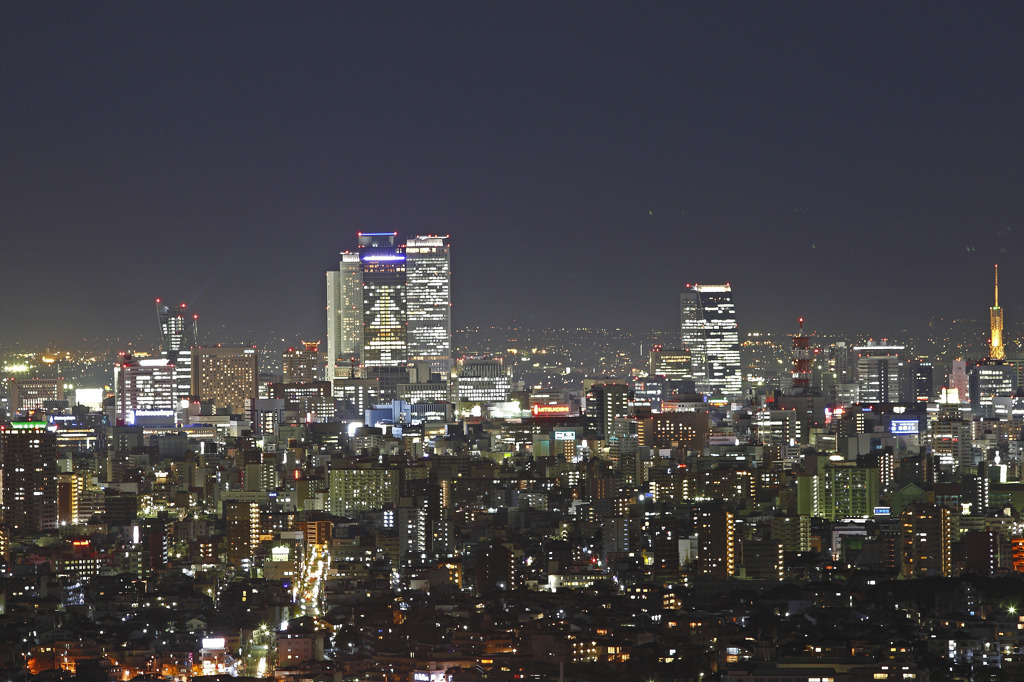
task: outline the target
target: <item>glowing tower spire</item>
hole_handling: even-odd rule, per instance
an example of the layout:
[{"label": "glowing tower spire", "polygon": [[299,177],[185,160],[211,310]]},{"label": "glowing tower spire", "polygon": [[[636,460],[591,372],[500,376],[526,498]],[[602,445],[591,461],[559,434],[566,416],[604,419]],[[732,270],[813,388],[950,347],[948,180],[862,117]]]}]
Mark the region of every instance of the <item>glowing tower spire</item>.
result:
[{"label": "glowing tower spire", "polygon": [[998,302],[998,265],[995,265],[995,295],[994,304],[990,309],[990,343],[989,358],[997,360],[1005,360],[1005,352],[1002,338],[1003,326],[1003,314]]}]

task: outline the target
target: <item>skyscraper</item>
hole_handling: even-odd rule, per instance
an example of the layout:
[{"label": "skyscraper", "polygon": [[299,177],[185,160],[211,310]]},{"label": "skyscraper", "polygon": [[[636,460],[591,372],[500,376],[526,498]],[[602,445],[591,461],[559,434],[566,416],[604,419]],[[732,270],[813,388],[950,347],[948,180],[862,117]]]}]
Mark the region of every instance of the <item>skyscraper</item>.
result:
[{"label": "skyscraper", "polygon": [[179,399],[188,396],[191,390],[192,348],[198,345],[198,315],[188,315],[186,303],[173,307],[163,304],[161,299],[156,299],[157,312],[161,335],[161,348],[162,354],[174,369],[174,398]]},{"label": "skyscraper", "polygon": [[48,431],[46,422],[9,422],[0,426],[0,460],[2,475],[2,485],[0,489],[0,511],[3,523],[18,535],[56,529],[58,515],[57,474],[57,450],[56,433]]},{"label": "skyscraper", "polygon": [[365,367],[394,366],[407,361],[407,313],[406,258],[404,245],[396,244],[397,233],[359,233],[359,254],[362,273],[362,362]]},{"label": "skyscraper", "polygon": [[691,353],[692,376],[698,391],[709,394],[719,390],[724,398],[733,399],[742,396],[742,372],[740,360],[738,328],[730,283],[723,285],[687,285],[687,290],[681,294],[680,302],[682,347]]},{"label": "skyscraper", "polygon": [[430,362],[431,370],[447,376],[451,369],[450,258],[447,236],[430,236],[411,237],[406,243],[406,274],[408,325],[407,330],[408,358],[412,361],[420,360]]},{"label": "skyscraper", "polygon": [[353,358],[361,358],[363,331],[362,298],[362,271],[358,252],[342,252],[338,270],[327,272],[327,319],[328,323],[327,380],[331,381],[337,376],[349,376],[348,371]]},{"label": "skyscraper", "polygon": [[432,235],[410,238],[407,244],[397,243],[397,233],[358,233],[359,252],[343,252],[338,271],[327,272],[328,364],[328,379],[350,376],[354,364],[361,364],[365,369],[363,375],[373,374],[375,368],[400,366],[409,360],[429,362],[432,370],[447,376],[451,368],[450,265],[448,237]]}]

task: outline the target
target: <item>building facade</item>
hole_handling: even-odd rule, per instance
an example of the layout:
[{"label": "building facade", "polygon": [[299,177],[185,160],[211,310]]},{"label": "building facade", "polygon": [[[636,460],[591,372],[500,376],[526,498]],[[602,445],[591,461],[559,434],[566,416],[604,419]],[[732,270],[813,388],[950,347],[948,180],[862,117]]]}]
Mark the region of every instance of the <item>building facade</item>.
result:
[{"label": "building facade", "polygon": [[690,351],[692,376],[698,391],[711,395],[718,392],[727,399],[734,399],[742,396],[742,369],[740,359],[738,328],[731,287],[729,283],[722,285],[689,284],[680,297],[681,332],[682,348]]},{"label": "building facade", "polygon": [[258,376],[258,354],[256,349],[251,347],[217,347],[197,347],[193,352],[192,394],[198,397],[202,402],[211,404],[218,412],[239,415],[244,414],[248,401],[258,396],[257,380]]}]

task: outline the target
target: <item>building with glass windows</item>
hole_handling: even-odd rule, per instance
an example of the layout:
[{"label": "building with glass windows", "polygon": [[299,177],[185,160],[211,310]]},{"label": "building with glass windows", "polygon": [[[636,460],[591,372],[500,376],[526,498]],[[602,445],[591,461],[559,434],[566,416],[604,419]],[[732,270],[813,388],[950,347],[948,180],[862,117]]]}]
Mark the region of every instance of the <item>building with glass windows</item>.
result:
[{"label": "building with glass windows", "polygon": [[698,391],[709,395],[719,392],[725,399],[734,399],[742,396],[742,371],[740,357],[738,329],[731,285],[727,283],[723,285],[688,284],[680,299],[681,329],[682,348],[690,351],[692,376]]},{"label": "building with glass windows", "polygon": [[406,285],[406,258],[404,245],[396,244],[397,233],[359,233],[359,254],[362,273],[362,364],[367,367],[382,366],[393,366],[404,363],[407,359],[407,308]]},{"label": "building with glass windows", "polygon": [[191,390],[192,348],[198,345],[198,315],[189,314],[185,303],[175,306],[170,306],[157,299],[156,304],[161,337],[161,354],[174,369],[174,396],[178,399],[189,396]]},{"label": "building with glass windows", "polygon": [[413,361],[428,361],[432,370],[447,377],[450,373],[452,363],[451,350],[450,254],[446,236],[431,236],[410,237],[406,244],[406,292],[408,320],[407,335],[408,360]]},{"label": "building with glass windows", "polygon": [[348,376],[354,358],[357,364],[361,356],[363,328],[362,299],[362,271],[358,252],[341,252],[340,269],[327,272],[327,380],[331,381],[337,376]]}]

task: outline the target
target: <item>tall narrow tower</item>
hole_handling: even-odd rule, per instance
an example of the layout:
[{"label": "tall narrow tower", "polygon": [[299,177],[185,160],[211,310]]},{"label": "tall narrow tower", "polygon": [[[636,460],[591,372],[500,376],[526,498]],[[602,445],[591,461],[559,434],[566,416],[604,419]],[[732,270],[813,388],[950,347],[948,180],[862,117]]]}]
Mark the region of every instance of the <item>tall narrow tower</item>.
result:
[{"label": "tall narrow tower", "polygon": [[792,336],[792,360],[793,364],[792,373],[792,395],[797,396],[808,395],[811,391],[812,363],[812,354],[809,343],[809,338],[803,331],[804,317],[799,317],[799,332]]},{"label": "tall narrow tower", "polygon": [[995,265],[995,275],[994,304],[990,309],[990,340],[989,359],[1005,360],[1005,351],[1002,338],[1003,326],[1003,314],[998,301],[998,265]]},{"label": "tall narrow tower", "polygon": [[346,251],[341,253],[339,269],[327,272],[327,354],[326,379],[331,382],[335,376],[347,376],[350,370],[350,362],[361,357],[363,337],[363,282],[359,254],[354,252]]}]

